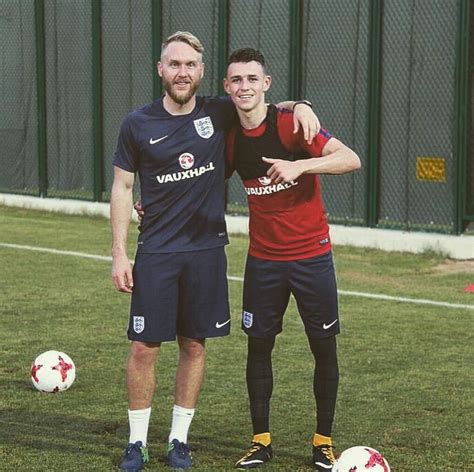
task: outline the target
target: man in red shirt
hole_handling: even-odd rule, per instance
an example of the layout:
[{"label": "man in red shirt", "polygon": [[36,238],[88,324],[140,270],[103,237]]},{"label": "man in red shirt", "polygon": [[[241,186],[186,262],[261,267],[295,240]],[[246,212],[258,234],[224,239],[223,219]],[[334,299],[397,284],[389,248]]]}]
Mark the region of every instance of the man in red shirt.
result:
[{"label": "man in red shirt", "polygon": [[242,327],[248,336],[248,351],[246,375],[253,429],[252,446],[236,464],[237,469],[257,468],[272,459],[272,451],[269,421],[269,407],[273,384],[271,356],[277,334],[281,332],[283,318],[291,292],[295,297],[316,364],[313,385],[317,409],[316,429],[313,438],[313,463],[318,471],[330,471],[335,460],[331,435],[339,377],[335,337],[339,330],[337,291],[328,226],[320,191],[319,174],[342,174],[360,169],[360,160],[354,152],[322,128],[310,144],[301,133],[293,134],[293,113],[265,103],[265,93],[271,86],[271,77],[266,73],[264,57],[259,51],[247,47],[231,53],[224,87],[236,106],[240,121],[230,132],[227,139],[227,159],[230,175],[235,169],[242,179],[248,197],[250,244],[245,271],[242,322]]}]

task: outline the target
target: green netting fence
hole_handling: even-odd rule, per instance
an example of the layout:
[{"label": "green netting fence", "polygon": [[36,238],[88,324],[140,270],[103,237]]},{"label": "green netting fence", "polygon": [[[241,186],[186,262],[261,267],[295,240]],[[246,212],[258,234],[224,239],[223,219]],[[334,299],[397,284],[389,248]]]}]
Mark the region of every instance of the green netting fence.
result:
[{"label": "green netting fence", "polygon": [[[473,46],[474,24],[469,0],[209,0],[0,0],[0,192],[107,202],[112,180],[111,157],[114,151],[120,122],[127,112],[161,96],[161,85],[155,69],[162,39],[177,30],[190,30],[204,42],[206,70],[200,94],[221,95],[226,57],[235,48],[249,46],[259,48],[265,54],[273,82],[267,101],[307,98],[312,101],[324,127],[357,151],[364,167],[356,174],[322,177],[323,194],[331,223],[386,228],[461,233],[474,218]],[[227,211],[234,214],[247,214],[245,194],[237,176],[227,184]]]}]

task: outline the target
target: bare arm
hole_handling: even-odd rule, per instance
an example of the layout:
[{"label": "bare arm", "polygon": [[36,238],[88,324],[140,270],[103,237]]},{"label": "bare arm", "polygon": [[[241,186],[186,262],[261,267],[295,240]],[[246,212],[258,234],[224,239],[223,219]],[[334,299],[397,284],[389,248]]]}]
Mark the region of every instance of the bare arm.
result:
[{"label": "bare arm", "polygon": [[289,110],[290,111],[294,111],[293,118],[293,124],[294,126],[293,133],[296,134],[301,126],[304,135],[304,139],[310,144],[315,136],[319,133],[321,126],[318,118],[315,114],[310,106],[303,104],[299,104],[295,106],[296,101],[285,101],[277,104],[277,107]]},{"label": "bare arm", "polygon": [[127,240],[128,230],[132,208],[134,174],[115,166],[114,169],[114,178],[111,195],[111,201],[110,205],[112,236],[112,279],[115,286],[121,292],[131,293],[133,286],[132,268],[127,255]]},{"label": "bare arm", "polygon": [[301,175],[306,173],[319,174],[343,174],[357,170],[361,167],[360,159],[356,153],[337,139],[331,138],[326,144],[322,151],[322,157],[314,157],[307,159],[302,159],[295,161],[289,161],[277,159],[261,158],[266,162],[272,165],[267,172],[268,176],[277,183],[283,182],[286,183],[295,180]]}]

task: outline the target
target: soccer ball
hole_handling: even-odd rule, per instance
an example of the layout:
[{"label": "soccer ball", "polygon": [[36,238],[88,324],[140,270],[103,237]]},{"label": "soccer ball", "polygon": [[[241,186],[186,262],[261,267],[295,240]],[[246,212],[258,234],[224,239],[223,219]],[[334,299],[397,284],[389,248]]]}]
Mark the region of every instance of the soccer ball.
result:
[{"label": "soccer ball", "polygon": [[334,465],[332,471],[335,472],[390,472],[390,467],[383,455],[374,449],[366,446],[356,446],[345,450],[341,454]]},{"label": "soccer ball", "polygon": [[67,390],[74,382],[76,372],[74,363],[69,356],[62,352],[51,350],[40,354],[33,362],[31,368],[31,379],[34,386],[39,390],[46,393],[55,393]]}]

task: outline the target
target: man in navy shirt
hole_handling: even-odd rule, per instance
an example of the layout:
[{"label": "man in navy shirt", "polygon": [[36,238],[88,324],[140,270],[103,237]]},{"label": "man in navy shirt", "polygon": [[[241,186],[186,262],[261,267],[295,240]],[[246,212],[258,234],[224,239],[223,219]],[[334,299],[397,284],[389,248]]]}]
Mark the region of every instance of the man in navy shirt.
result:
[{"label": "man in navy shirt", "polygon": [[[146,444],[148,427],[155,384],[155,363],[162,342],[178,339],[179,362],[176,374],[175,402],[168,451],[169,465],[174,468],[189,468],[192,463],[187,444],[187,436],[204,375],[205,355],[205,338],[229,335],[230,324],[224,247],[228,242],[224,216],[224,155],[225,133],[231,126],[236,114],[230,98],[197,97],[196,92],[203,76],[202,46],[198,39],[189,33],[176,32],[163,43],[158,70],[165,89],[164,97],[139,110],[129,113],[123,121],[114,158],[114,179],[111,198],[111,220],[113,240],[112,280],[119,291],[132,294],[128,337],[132,341],[127,369],[130,439],[120,466],[121,470],[141,470],[148,459]],[[134,177],[137,171],[140,179],[142,203],[145,215],[141,225],[133,273],[126,251],[127,235],[131,212]],[[306,139],[311,140],[318,122],[308,107],[298,106]],[[284,102],[287,107],[294,108],[296,103]]]}]

